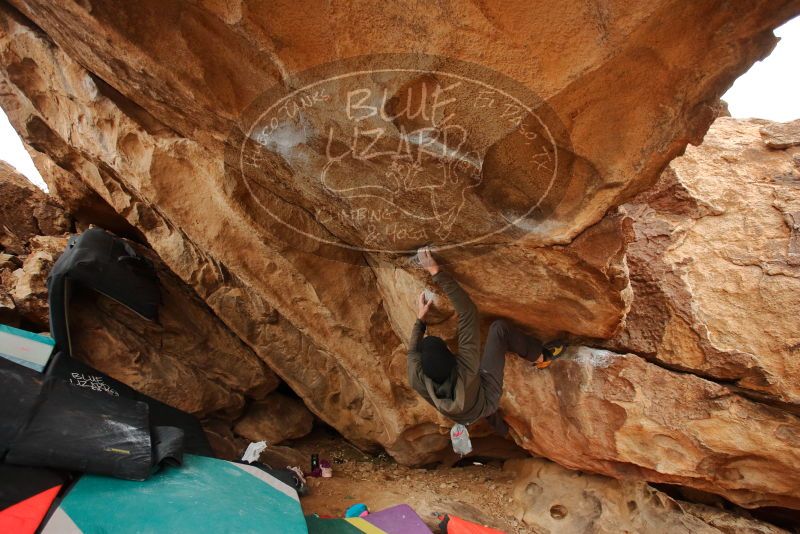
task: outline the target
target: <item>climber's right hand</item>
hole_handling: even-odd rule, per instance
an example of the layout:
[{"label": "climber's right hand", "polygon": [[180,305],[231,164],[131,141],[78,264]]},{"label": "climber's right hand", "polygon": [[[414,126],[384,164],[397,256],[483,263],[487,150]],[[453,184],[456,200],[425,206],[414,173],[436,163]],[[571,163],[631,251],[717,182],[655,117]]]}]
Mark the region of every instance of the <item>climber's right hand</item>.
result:
[{"label": "climber's right hand", "polygon": [[432,255],[431,251],[429,247],[426,246],[419,249],[417,254],[421,265],[425,269],[429,272],[432,276],[437,274],[440,269],[438,264]]}]

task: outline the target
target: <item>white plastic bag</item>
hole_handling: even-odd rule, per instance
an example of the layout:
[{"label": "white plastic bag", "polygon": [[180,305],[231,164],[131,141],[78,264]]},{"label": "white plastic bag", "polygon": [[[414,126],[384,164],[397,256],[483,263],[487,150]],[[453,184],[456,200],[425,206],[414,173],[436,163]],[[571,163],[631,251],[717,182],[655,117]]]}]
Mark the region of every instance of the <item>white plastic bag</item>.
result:
[{"label": "white plastic bag", "polygon": [[242,461],[249,463],[252,463],[259,460],[260,455],[267,447],[267,443],[264,441],[257,442],[251,442],[248,446],[242,457]]},{"label": "white plastic bag", "polygon": [[467,428],[463,424],[457,423],[451,428],[450,434],[453,450],[462,457],[472,452],[472,447]]}]

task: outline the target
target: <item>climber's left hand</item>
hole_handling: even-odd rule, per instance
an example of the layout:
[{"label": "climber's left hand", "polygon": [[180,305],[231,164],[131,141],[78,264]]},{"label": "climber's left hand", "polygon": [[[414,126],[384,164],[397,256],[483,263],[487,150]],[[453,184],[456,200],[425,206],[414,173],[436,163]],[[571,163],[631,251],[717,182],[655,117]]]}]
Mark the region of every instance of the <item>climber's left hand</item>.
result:
[{"label": "climber's left hand", "polygon": [[417,318],[423,322],[433,302],[433,299],[426,301],[425,293],[424,291],[419,294],[418,300],[418,309]]}]

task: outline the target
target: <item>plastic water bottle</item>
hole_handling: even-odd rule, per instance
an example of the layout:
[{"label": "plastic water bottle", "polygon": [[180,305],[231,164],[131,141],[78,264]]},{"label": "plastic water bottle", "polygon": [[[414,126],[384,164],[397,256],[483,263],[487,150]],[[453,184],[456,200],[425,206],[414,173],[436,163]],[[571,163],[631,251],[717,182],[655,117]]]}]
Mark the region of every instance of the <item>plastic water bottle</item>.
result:
[{"label": "plastic water bottle", "polygon": [[457,423],[451,428],[450,435],[454,452],[458,454],[462,457],[472,452],[472,447],[467,428],[463,424]]}]

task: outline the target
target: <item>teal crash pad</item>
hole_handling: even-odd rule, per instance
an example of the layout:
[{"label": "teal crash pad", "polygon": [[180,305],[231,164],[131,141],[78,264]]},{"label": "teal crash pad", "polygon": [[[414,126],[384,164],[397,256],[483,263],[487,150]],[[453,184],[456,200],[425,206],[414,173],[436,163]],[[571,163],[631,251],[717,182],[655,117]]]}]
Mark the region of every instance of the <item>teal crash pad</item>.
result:
[{"label": "teal crash pad", "polygon": [[43,534],[125,534],[172,533],[267,533],[308,534],[306,522],[295,490],[287,485],[255,467],[207,457],[184,455],[184,464],[179,467],[167,466],[146,481],[140,482],[90,475],[81,477],[62,501],[43,529]]}]

